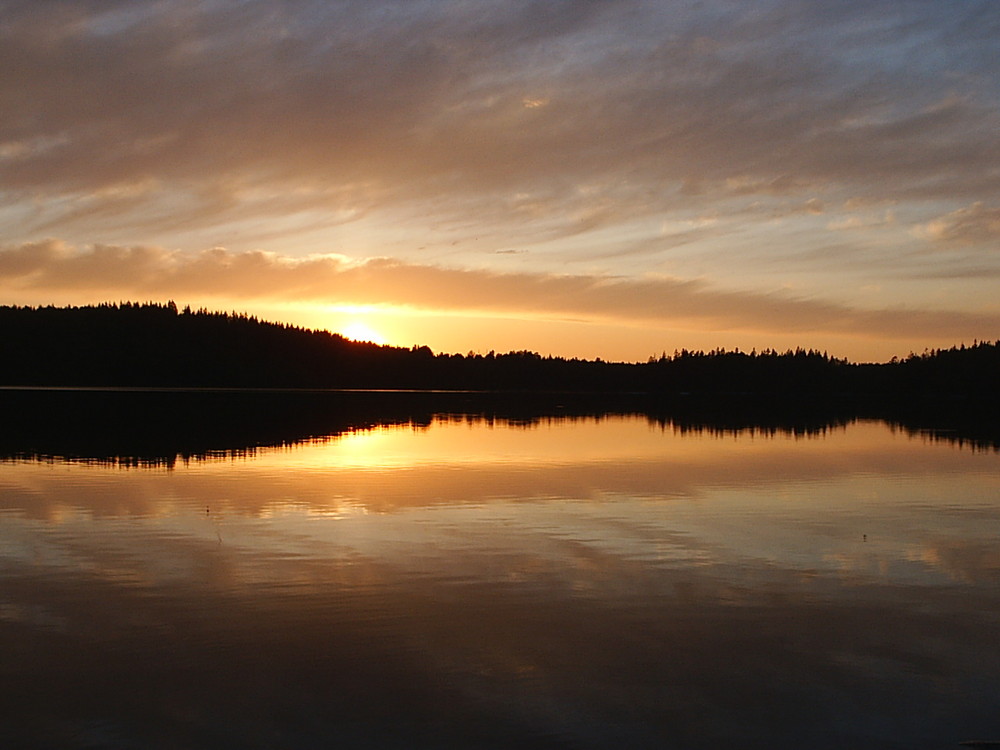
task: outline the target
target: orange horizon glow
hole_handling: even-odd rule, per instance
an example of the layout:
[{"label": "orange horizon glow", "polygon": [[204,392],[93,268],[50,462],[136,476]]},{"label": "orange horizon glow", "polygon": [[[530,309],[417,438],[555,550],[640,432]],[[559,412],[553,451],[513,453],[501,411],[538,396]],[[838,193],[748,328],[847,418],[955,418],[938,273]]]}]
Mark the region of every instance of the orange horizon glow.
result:
[{"label": "orange horizon glow", "polygon": [[[618,362],[642,362],[683,349],[691,351],[734,350],[745,351],[812,349],[857,363],[884,362],[933,349],[972,344],[974,340],[991,341],[996,337],[909,336],[885,339],[873,336],[793,333],[745,330],[716,331],[693,328],[653,326],[643,321],[598,320],[569,320],[529,314],[518,316],[500,316],[475,312],[457,312],[386,305],[338,306],[264,302],[249,304],[242,300],[182,299],[173,300],[180,307],[254,315],[260,320],[338,334],[350,340],[404,348],[427,346],[436,354],[479,354],[530,351],[546,356]],[[86,305],[130,300],[107,298],[99,300],[72,297],[59,299],[57,305]],[[15,298],[11,304],[43,306],[32,299]]]}]

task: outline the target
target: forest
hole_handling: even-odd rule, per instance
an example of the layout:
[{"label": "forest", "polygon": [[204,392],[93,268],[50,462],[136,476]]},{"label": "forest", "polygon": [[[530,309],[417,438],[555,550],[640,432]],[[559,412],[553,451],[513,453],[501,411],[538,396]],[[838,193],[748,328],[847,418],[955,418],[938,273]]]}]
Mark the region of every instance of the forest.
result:
[{"label": "forest", "polygon": [[561,358],[525,351],[456,354],[436,353],[426,346],[400,347],[352,341],[334,333],[269,322],[244,314],[179,308],[174,304],[124,302],[75,307],[0,306],[0,386],[18,387],[268,388],[458,390],[552,393],[632,393],[668,396],[712,395],[851,400],[932,398],[995,405],[1000,372],[1000,341],[980,342],[910,355],[884,363],[852,363],[812,349],[750,351],[678,351],[634,363]]}]

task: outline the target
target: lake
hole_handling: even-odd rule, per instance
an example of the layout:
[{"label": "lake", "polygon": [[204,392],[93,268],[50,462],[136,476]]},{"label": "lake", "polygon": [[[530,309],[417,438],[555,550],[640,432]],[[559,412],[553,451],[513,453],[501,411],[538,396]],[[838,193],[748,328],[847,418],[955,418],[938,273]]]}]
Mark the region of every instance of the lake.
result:
[{"label": "lake", "polygon": [[420,418],[378,419],[292,440],[146,456],[7,448],[0,472],[0,745],[36,748],[947,748],[972,739],[1000,740],[1000,454],[995,449],[856,418],[802,429],[697,426],[633,413],[498,418],[453,410]]}]

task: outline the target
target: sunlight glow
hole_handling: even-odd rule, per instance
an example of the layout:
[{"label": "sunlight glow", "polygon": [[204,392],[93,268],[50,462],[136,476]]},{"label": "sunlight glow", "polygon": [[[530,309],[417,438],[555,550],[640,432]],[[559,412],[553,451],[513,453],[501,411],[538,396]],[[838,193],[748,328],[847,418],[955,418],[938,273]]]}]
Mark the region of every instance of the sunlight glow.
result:
[{"label": "sunlight glow", "polygon": [[356,320],[351,320],[340,328],[339,333],[346,338],[362,342],[369,342],[381,345],[386,344],[386,338],[362,321]]}]

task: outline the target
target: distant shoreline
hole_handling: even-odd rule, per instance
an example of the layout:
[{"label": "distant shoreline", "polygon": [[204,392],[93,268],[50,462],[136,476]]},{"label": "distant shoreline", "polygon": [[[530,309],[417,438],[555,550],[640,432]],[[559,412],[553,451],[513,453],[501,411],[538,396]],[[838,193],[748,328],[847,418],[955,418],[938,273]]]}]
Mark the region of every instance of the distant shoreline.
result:
[{"label": "distant shoreline", "polygon": [[1000,341],[957,346],[878,364],[855,364],[812,349],[750,351],[676,351],[638,364],[545,356],[529,351],[452,354],[435,353],[425,346],[406,348],[355,342],[336,334],[263,321],[244,315],[178,309],[173,303],[125,303],[63,308],[0,307],[0,388],[17,389],[136,390],[151,392],[356,392],[466,394],[579,394],[676,399],[692,397],[754,398],[860,402],[941,399],[997,404],[1000,379]]}]

